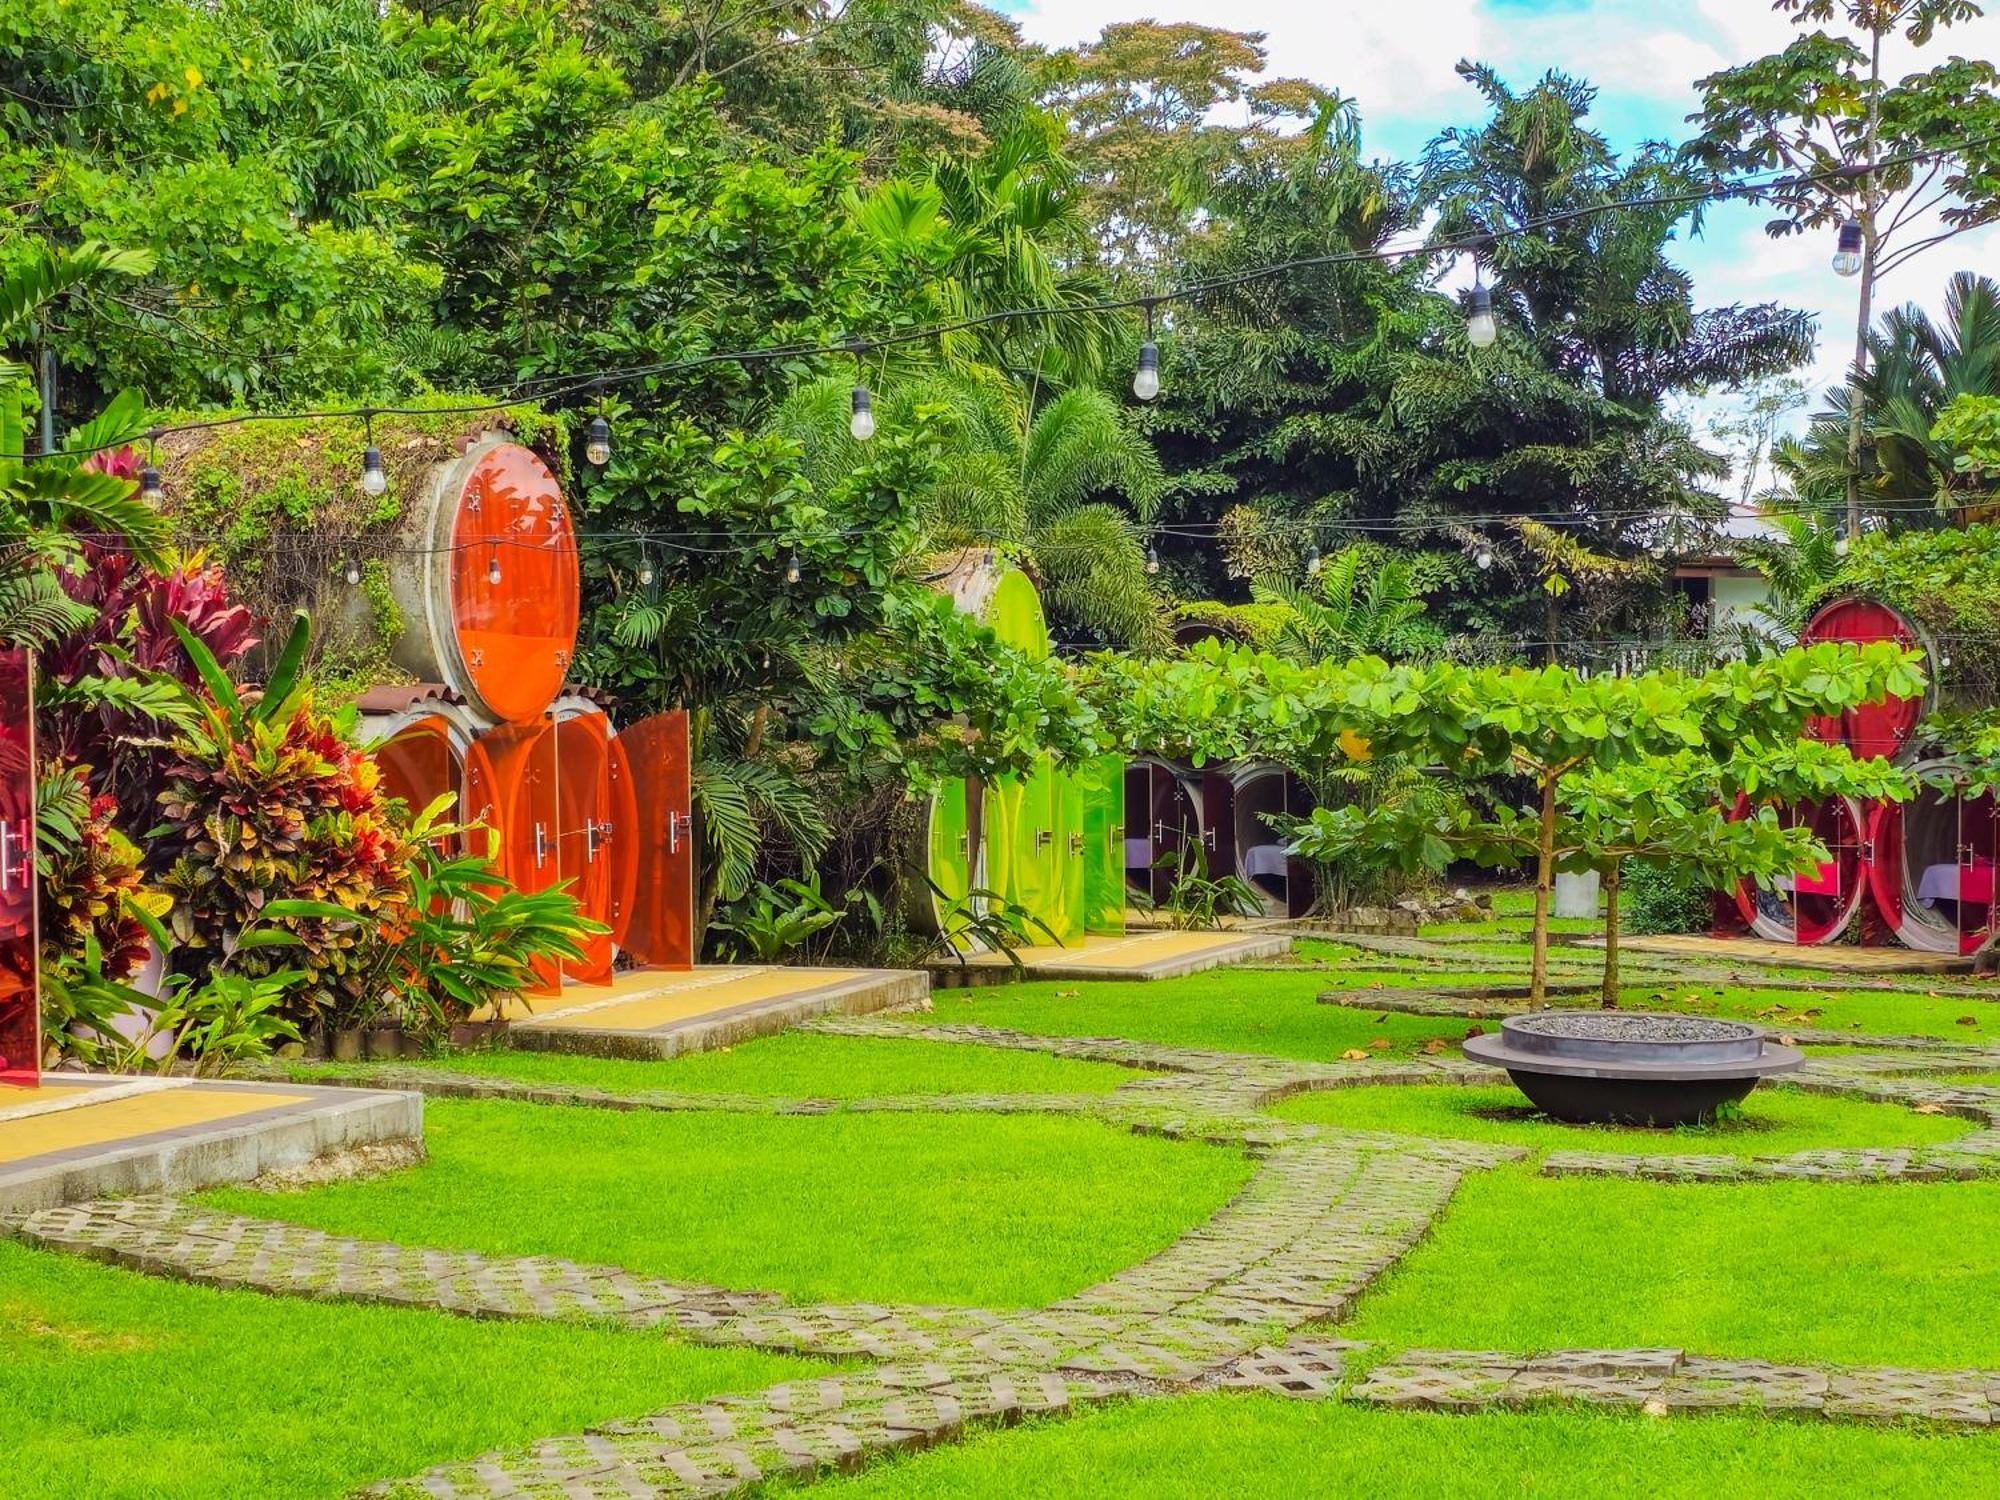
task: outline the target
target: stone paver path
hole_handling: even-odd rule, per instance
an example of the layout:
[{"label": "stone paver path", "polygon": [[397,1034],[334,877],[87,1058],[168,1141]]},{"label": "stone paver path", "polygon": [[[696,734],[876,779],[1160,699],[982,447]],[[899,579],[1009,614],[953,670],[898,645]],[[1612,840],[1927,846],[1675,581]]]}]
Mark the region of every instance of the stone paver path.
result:
[{"label": "stone paver path", "polygon": [[[1986,1427],[2000,1408],[2000,1373],[1819,1368],[1697,1358],[1678,1350],[1587,1350],[1528,1355],[1489,1351],[1374,1351],[1323,1331],[1424,1235],[1465,1174],[1524,1156],[1522,1149],[1274,1120],[1270,1105],[1301,1090],[1361,1084],[1487,1082],[1505,1075],[1455,1056],[1322,1063],[1103,1037],[1054,1037],[992,1027],[836,1016],[810,1023],[814,1031],[1032,1050],[1142,1070],[1106,1095],[949,1095],[842,1101],[536,1084],[391,1066],[355,1067],[341,1081],[587,1107],[787,1114],[874,1111],[1058,1112],[1093,1116],[1120,1128],[1235,1146],[1257,1159],[1252,1180],[1226,1207],[1155,1256],[1040,1310],[790,1303],[776,1294],[678,1282],[607,1266],[362,1240],[157,1197],[92,1202],[0,1222],[0,1231],[31,1244],[224,1288],[429,1307],[472,1316],[607,1321],[696,1341],[868,1363],[820,1377],[673,1407],[376,1486],[376,1495],[617,1497],[725,1494],[774,1477],[850,1466],[877,1452],[941,1440],[972,1424],[1060,1412],[1111,1399],[1216,1387],[1454,1411],[1561,1399],[1634,1406],[1657,1414],[1729,1406],[1848,1419],[1910,1418]],[[2000,1066],[2000,1052],[1912,1039],[1867,1039],[1891,1051],[1815,1059],[1798,1080],[1806,1087],[1969,1116],[1985,1128],[1937,1147],[1810,1152],[1760,1158],[1575,1151],[1548,1154],[1542,1171],[1701,1179],[1946,1177],[2000,1169],[2000,1091],[1930,1081],[1921,1074]]]}]

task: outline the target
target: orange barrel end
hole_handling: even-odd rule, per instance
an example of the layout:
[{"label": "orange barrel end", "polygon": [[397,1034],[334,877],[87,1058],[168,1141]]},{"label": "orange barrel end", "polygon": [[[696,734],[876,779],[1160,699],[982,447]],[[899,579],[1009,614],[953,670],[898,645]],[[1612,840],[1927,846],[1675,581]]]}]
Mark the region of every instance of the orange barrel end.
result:
[{"label": "orange barrel end", "polygon": [[421,678],[442,680],[462,692],[473,709],[485,718],[519,724],[535,720],[558,697],[573,657],[580,615],[580,581],[575,526],[554,474],[533,451],[496,435],[475,442],[459,460],[440,467],[431,499],[418,515],[410,538],[419,562],[392,575],[396,597],[409,622],[393,653],[399,665]]},{"label": "orange barrel end", "polygon": [[673,969],[693,966],[694,853],[687,713],[674,709],[627,725],[611,742],[614,816],[612,844],[614,934],[625,953],[642,964]]}]

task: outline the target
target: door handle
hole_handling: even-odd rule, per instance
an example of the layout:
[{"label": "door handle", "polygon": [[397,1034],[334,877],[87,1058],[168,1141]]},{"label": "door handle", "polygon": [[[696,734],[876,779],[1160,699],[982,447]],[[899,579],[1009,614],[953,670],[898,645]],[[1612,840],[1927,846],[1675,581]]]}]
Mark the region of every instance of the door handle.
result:
[{"label": "door handle", "polygon": [[668,815],[667,830],[667,845],[669,853],[678,853],[680,846],[683,815],[677,810],[670,810]]},{"label": "door handle", "polygon": [[538,869],[546,863],[547,843],[545,828],[542,823],[537,822],[533,825],[535,857],[535,865]]},{"label": "door handle", "polygon": [[1080,833],[1074,833],[1069,836],[1069,851],[1072,856],[1080,855],[1083,851],[1084,845],[1084,836]]},{"label": "door handle", "polygon": [[1047,847],[1053,840],[1053,832],[1048,830],[1038,830],[1036,834],[1036,846],[1037,850]]}]

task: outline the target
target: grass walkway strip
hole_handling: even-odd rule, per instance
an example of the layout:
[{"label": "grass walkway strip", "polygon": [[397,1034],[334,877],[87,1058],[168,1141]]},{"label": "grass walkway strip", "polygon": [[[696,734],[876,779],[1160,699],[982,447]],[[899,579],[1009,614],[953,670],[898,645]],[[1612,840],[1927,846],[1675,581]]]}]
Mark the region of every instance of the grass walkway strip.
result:
[{"label": "grass walkway strip", "polygon": [[519,1255],[545,1254],[743,1289],[773,1290],[807,1300],[1037,1306],[1058,1299],[1160,1250],[1226,1202],[1250,1176],[1250,1163],[1238,1153],[1128,1134],[1104,1124],[1068,1118],[896,1115],[781,1117],[621,1113],[494,1101],[432,1100],[426,1109],[429,1164],[407,1171],[281,1195],[226,1188],[203,1200],[245,1214],[284,1219],[361,1237]]},{"label": "grass walkway strip", "polygon": [[1445,1086],[1420,1087],[1367,1086],[1312,1092],[1283,1101],[1273,1112],[1282,1118],[1354,1128],[1521,1145],[1534,1149],[1759,1155],[1834,1147],[1921,1145],[1947,1141],[1979,1129],[1976,1121],[1943,1114],[1921,1114],[1901,1106],[1814,1094],[1766,1085],[1753,1092],[1734,1116],[1708,1126],[1664,1130],[1563,1124],[1537,1114],[1513,1086]]},{"label": "grass walkway strip", "polygon": [[[657,1090],[835,1099],[975,1093],[1108,1093],[1134,1075],[1116,1066],[999,1049],[937,1046],[916,1041],[864,1039],[790,1032],[721,1051],[689,1054],[667,1061],[613,1059],[492,1047],[449,1053],[418,1063],[399,1064],[539,1084],[572,1084],[614,1091]],[[328,1070],[295,1064],[292,1075],[308,1081]]]},{"label": "grass walkway strip", "polygon": [[987,1431],[970,1441],[878,1462],[854,1478],[827,1480],[812,1490],[830,1500],[1063,1500],[1081,1493],[1115,1493],[1125,1500],[1207,1500],[1216,1496],[1396,1497],[1400,1500],[1571,1500],[1709,1500],[1732,1493],[1779,1500],[1991,1493],[2000,1461],[1992,1436],[1802,1424],[1728,1415],[1676,1421],[1572,1409],[1463,1416],[1376,1410],[1263,1396],[1215,1395],[1128,1403],[1066,1421]]},{"label": "grass walkway strip", "polygon": [[285,1500],[327,1496],[459,1457],[731,1390],[751,1389],[829,1368],[810,1361],[676,1344],[654,1336],[572,1325],[477,1322],[443,1313],[317,1303],[198,1288],[0,1243],[0,1409],[7,1413],[7,1447],[0,1469],[0,1493],[47,1500]]},{"label": "grass walkway strip", "polygon": [[1983,1313],[2000,1299],[2000,1267],[1990,1249],[2000,1236],[2000,1182],[1852,1185],[1803,1182],[1679,1185],[1609,1179],[1539,1177],[1523,1166],[1468,1178],[1429,1238],[1368,1297],[1342,1336],[1422,1347],[1546,1350],[1583,1347],[1677,1346],[1723,1357],[1935,1368],[2000,1366],[2000,1329]]}]

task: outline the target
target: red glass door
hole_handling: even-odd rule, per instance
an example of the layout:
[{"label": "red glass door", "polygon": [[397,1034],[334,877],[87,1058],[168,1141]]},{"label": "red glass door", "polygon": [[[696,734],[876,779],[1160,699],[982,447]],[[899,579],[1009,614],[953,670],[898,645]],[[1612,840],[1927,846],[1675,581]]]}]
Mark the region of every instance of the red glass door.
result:
[{"label": "red glass door", "polygon": [[0,1084],[35,1087],[41,1059],[34,847],[35,771],[31,660],[25,650],[0,651]]}]

